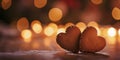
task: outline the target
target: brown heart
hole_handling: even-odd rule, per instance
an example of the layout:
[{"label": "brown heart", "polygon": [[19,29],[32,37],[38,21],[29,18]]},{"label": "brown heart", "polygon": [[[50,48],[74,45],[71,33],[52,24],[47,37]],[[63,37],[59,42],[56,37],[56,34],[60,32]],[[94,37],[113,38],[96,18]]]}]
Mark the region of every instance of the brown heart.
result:
[{"label": "brown heart", "polygon": [[63,48],[69,51],[76,53],[79,51],[79,38],[81,34],[81,31],[79,30],[80,29],[75,26],[71,26],[67,28],[66,33],[59,33],[57,36],[56,40],[59,45]]},{"label": "brown heart", "polygon": [[101,50],[105,47],[106,43],[105,39],[103,37],[97,36],[97,30],[93,27],[87,27],[83,32],[81,35],[79,44],[79,48],[81,52],[93,52],[91,53],[96,52],[97,52]]}]

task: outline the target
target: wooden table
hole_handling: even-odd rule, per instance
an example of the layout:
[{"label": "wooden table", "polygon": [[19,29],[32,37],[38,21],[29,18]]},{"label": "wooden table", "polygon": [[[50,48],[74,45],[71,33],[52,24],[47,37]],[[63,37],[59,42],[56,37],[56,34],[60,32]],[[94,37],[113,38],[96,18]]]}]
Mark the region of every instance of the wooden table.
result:
[{"label": "wooden table", "polygon": [[75,54],[65,51],[57,51],[43,50],[35,50],[23,51],[9,52],[1,52],[0,55],[0,60],[120,60],[120,54],[119,50],[120,52],[119,48],[115,48],[117,47],[112,45],[111,47],[109,44],[109,47],[107,47],[103,50],[97,53],[81,53]]}]

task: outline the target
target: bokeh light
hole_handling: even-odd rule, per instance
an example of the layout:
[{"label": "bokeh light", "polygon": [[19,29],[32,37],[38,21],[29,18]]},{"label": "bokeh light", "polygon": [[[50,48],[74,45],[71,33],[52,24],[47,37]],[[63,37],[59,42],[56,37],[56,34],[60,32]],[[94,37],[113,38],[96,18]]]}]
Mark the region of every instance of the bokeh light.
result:
[{"label": "bokeh light", "polygon": [[55,29],[50,26],[47,26],[44,30],[44,34],[47,36],[52,36],[53,35],[55,31],[53,30]]},{"label": "bokeh light", "polygon": [[98,28],[98,23],[94,22],[96,21],[93,21],[89,22],[87,26],[91,26],[96,28],[97,26]]},{"label": "bokeh light", "polygon": [[100,36],[101,35],[101,31],[100,28],[96,28],[97,31],[97,35]]},{"label": "bokeh light", "polygon": [[112,11],[112,17],[116,20],[120,20],[120,9],[118,7],[114,7]]},{"label": "bokeh light", "polygon": [[43,8],[47,3],[47,0],[34,0],[34,3],[35,7],[39,8]]},{"label": "bokeh light", "polygon": [[36,33],[40,33],[42,31],[42,27],[40,22],[38,20],[34,20],[31,24],[32,30]]},{"label": "bokeh light", "polygon": [[110,37],[112,37],[116,36],[116,29],[112,27],[108,29],[108,32],[107,32]]},{"label": "bokeh light", "polygon": [[50,8],[49,14],[48,14],[51,21],[56,22],[60,20],[62,18],[63,14],[61,9],[57,8],[52,8],[51,10]]},{"label": "bokeh light", "polygon": [[79,31],[83,32],[86,27],[86,24],[82,22],[79,22],[75,25],[81,30]]},{"label": "bokeh light", "polygon": [[107,30],[107,37],[106,38],[108,39],[106,39],[109,44],[115,44],[116,42],[116,38],[117,32],[115,28],[111,27]]},{"label": "bokeh light", "polygon": [[94,29],[95,27],[97,31],[97,35],[100,35],[101,33],[101,31],[100,31],[98,23],[94,21],[90,21],[92,22],[89,22],[87,26],[89,27],[90,26],[94,27]]},{"label": "bokeh light", "polygon": [[57,32],[57,34],[61,33],[65,33],[65,28],[59,28]]},{"label": "bokeh light", "polygon": [[4,10],[6,10],[11,7],[12,3],[12,0],[2,0],[1,5]]},{"label": "bokeh light", "polygon": [[120,28],[118,31],[118,35],[120,36]]},{"label": "bokeh light", "polygon": [[73,26],[75,25],[71,22],[69,22],[65,24],[65,29],[69,27],[69,26]]},{"label": "bokeh light", "polygon": [[100,27],[101,35],[100,36],[104,37],[108,37],[108,31],[111,26],[112,25],[108,25],[106,26]]},{"label": "bokeh light", "polygon": [[32,32],[30,30],[26,29],[22,31],[21,34],[22,37],[24,41],[28,43],[31,42],[32,34]]},{"label": "bokeh light", "polygon": [[102,0],[91,0],[92,3],[96,5],[98,5],[102,3],[104,1]]},{"label": "bokeh light", "polygon": [[57,32],[58,27],[57,24],[53,23],[50,23],[48,26],[52,27],[54,29],[54,33]]},{"label": "bokeh light", "polygon": [[120,43],[120,29],[118,29],[118,37],[117,35],[119,43]]},{"label": "bokeh light", "polygon": [[25,17],[20,18],[17,22],[17,28],[20,32],[21,31],[25,29],[29,28],[29,22],[27,18]]}]

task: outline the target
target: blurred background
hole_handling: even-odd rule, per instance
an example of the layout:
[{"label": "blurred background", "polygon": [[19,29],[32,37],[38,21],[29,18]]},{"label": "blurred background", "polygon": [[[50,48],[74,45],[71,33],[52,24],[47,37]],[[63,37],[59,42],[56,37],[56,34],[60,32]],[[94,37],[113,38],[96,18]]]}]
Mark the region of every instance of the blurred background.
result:
[{"label": "blurred background", "polygon": [[[92,26],[96,28],[98,32],[98,35],[105,37],[107,43],[113,46],[117,44],[119,44],[120,40],[120,0],[0,0],[0,51],[4,52],[9,51],[28,50],[62,50],[56,43],[56,35],[61,32],[65,32],[65,31],[68,26],[75,25],[82,31],[88,26]],[[107,47],[105,48],[109,50]]]},{"label": "blurred background", "polygon": [[[118,16],[115,16],[118,18],[114,18],[114,16],[112,16],[112,11],[115,7],[119,10],[117,12],[116,10],[116,14],[118,15],[120,14],[119,9],[120,8],[119,4],[120,6],[120,2],[119,0],[113,1],[115,0],[16,0],[18,1],[14,0],[0,0],[0,19],[1,23],[9,24],[7,25],[13,24],[17,21],[22,17],[26,17],[30,23],[32,21],[35,19],[41,20],[39,21],[43,23],[41,24],[47,24],[51,22],[54,22],[58,24],[64,24],[68,22],[76,23],[81,21],[86,23],[86,24],[91,21],[95,21],[100,24],[103,25],[113,24],[119,21],[117,20],[120,20],[120,17]],[[51,21],[51,20],[48,15],[50,10],[53,8],[58,8],[62,11],[62,15],[60,19],[56,19],[59,21]]]}]

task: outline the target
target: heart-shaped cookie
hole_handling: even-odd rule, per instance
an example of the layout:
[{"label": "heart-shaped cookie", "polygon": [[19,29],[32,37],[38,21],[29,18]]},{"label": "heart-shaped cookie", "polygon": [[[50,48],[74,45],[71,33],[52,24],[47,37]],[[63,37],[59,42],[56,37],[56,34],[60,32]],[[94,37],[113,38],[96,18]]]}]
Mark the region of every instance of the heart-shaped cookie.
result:
[{"label": "heart-shaped cookie", "polygon": [[57,36],[56,40],[59,45],[63,48],[69,51],[76,53],[79,51],[79,40],[81,33],[81,31],[79,30],[80,29],[75,26],[71,26],[67,28],[66,33],[59,33]]},{"label": "heart-shaped cookie", "polygon": [[97,30],[93,27],[87,27],[83,32],[81,35],[79,44],[79,48],[81,52],[93,52],[91,53],[96,52],[97,52],[101,50],[105,47],[106,43],[105,39],[103,37],[97,36]]}]

